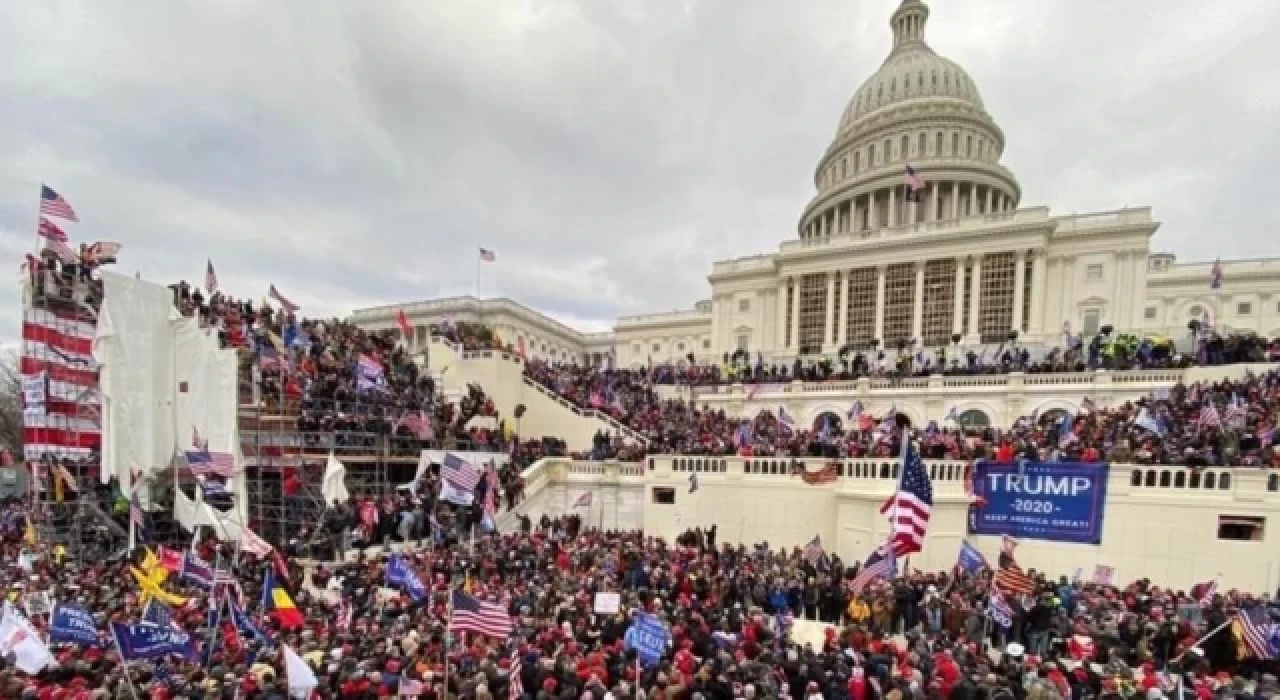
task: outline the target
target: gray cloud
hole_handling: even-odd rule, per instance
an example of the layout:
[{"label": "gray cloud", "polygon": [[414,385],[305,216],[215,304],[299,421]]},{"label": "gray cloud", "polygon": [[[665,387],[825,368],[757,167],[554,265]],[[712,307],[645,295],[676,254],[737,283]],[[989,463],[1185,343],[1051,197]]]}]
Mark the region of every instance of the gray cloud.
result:
[{"label": "gray cloud", "polygon": [[[0,246],[15,262],[30,241],[40,180],[58,187],[83,215],[74,237],[123,241],[122,269],[157,280],[198,279],[211,256],[228,291],[257,298],[272,281],[313,314],[345,313],[355,306],[470,292],[476,287],[476,247],[494,248],[499,260],[479,273],[480,292],[507,296],[592,329],[620,314],[683,308],[706,295],[705,275],[714,259],[762,252],[795,235],[796,219],[812,191],[813,169],[850,95],[887,53],[892,0],[811,0],[801,3],[724,0],[492,0],[488,2],[233,2],[60,0],[0,6]],[[1150,204],[1164,224],[1152,246],[1195,259],[1280,255],[1280,213],[1269,203],[1280,142],[1274,129],[1280,73],[1264,38],[1280,30],[1280,5],[1264,0],[1215,5],[1168,0],[975,0],[933,3],[928,38],[936,50],[967,67],[1008,139],[1005,160],[1024,186],[1024,204],[1046,204],[1062,214]],[[17,295],[0,287],[0,321],[16,335]]]}]

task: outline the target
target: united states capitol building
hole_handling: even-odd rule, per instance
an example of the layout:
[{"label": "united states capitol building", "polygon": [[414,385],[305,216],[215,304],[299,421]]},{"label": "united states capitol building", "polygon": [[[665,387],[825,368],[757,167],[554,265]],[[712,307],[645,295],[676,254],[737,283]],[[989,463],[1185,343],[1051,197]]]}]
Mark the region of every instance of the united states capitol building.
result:
[{"label": "united states capitol building", "polygon": [[[1172,253],[1152,252],[1151,239],[1161,225],[1148,206],[1079,215],[1055,216],[1048,206],[1026,202],[1016,175],[1000,163],[1006,147],[1004,133],[985,106],[975,81],[960,65],[940,55],[926,41],[930,8],[919,0],[904,0],[891,16],[892,45],[886,60],[852,95],[838,121],[834,137],[815,165],[813,197],[799,214],[795,231],[772,252],[713,263],[708,279],[712,294],[687,310],[618,317],[611,333],[581,333],[513,300],[460,297],[356,310],[352,319],[367,328],[394,328],[397,310],[404,308],[417,331],[409,346],[424,347],[428,327],[448,320],[484,322],[532,358],[597,363],[614,353],[618,367],[676,361],[690,354],[709,361],[740,349],[774,360],[835,355],[845,345],[852,348],[997,344],[1012,337],[1028,345],[1057,346],[1065,329],[1090,336],[1102,329],[1187,339],[1189,321],[1209,317],[1216,328],[1280,336],[1280,260],[1222,262],[1224,285],[1210,290],[1211,262],[1179,263]],[[909,165],[924,183],[914,194],[905,183]]]}]

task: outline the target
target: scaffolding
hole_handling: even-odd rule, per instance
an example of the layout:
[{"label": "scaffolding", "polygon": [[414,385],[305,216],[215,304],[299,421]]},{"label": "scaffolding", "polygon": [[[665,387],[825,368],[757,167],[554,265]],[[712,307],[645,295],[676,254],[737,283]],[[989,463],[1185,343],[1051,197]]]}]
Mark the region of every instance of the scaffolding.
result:
[{"label": "scaffolding", "polygon": [[102,297],[102,286],[80,265],[60,264],[47,252],[43,260],[28,259],[24,276],[23,335],[19,373],[43,399],[25,403],[27,386],[23,386],[23,460],[33,522],[41,543],[64,545],[72,558],[103,558],[119,548],[128,533],[121,521],[128,515],[112,516],[114,498],[110,488],[101,483],[101,395],[98,383],[98,369],[87,350],[92,338],[84,330],[97,326],[97,313]]}]

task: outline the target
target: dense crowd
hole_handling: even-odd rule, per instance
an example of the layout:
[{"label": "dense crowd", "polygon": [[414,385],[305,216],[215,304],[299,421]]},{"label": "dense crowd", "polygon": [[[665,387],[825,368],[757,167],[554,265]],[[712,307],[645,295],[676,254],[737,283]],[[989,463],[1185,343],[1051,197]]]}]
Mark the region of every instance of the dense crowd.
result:
[{"label": "dense crowd", "polygon": [[[519,532],[479,536],[427,517],[437,530],[423,547],[399,554],[427,588],[420,598],[403,585],[388,591],[386,556],[354,551],[346,561],[303,568],[293,549],[273,564],[205,539],[194,550],[205,561],[222,563],[236,580],[252,628],[209,615],[208,593],[173,573],[163,589],[188,601],[167,611],[173,624],[194,636],[196,651],[189,659],[174,655],[122,664],[107,634],[91,645],[53,644],[56,664],[31,677],[0,661],[0,696],[8,698],[133,698],[212,700],[286,698],[289,691],[282,644],[309,663],[319,683],[312,697],[357,700],[404,695],[431,698],[550,698],[725,700],[784,697],[833,700],[1075,700],[1083,698],[1176,697],[1180,680],[1184,698],[1269,697],[1277,693],[1274,662],[1254,659],[1229,628],[1191,646],[1242,608],[1266,615],[1265,598],[1233,590],[1207,599],[1140,580],[1121,587],[1029,572],[1032,588],[1009,596],[1009,620],[990,620],[991,570],[976,568],[858,581],[859,566],[812,548],[783,550],[718,544],[716,529],[689,531],[672,543],[630,532],[606,532],[585,528],[579,519],[524,521]],[[145,607],[127,565],[143,560],[80,561],[46,546],[23,542],[20,505],[6,511],[3,583],[17,608],[31,607],[33,594],[81,606],[92,613],[101,632],[108,622],[138,621]],[[512,623],[507,636],[449,632],[451,593],[459,591],[506,611]],[[670,642],[656,659],[640,664],[626,634],[636,612],[647,613],[666,630]],[[301,625],[260,609],[260,585],[271,569],[302,616]],[[805,642],[796,632],[801,618],[829,623],[821,641]],[[617,612],[596,612],[596,595],[618,593]],[[49,618],[36,614],[31,624],[46,632]],[[392,534],[379,523],[370,533]]]},{"label": "dense crowd", "polygon": [[[1113,406],[1097,406],[1089,402],[1076,416],[1057,411],[1021,418],[1006,428],[957,424],[954,419],[926,426],[923,437],[926,453],[935,459],[1027,459],[1045,461],[1106,461],[1197,466],[1280,466],[1280,456],[1274,444],[1276,411],[1280,409],[1280,374],[1272,372],[1239,380],[1179,385],[1139,401]],[[686,401],[661,399],[654,389],[647,370],[604,370],[575,366],[556,366],[534,361],[526,364],[527,375],[575,403],[603,411],[646,436],[648,453],[715,455],[860,457],[897,455],[892,431],[882,429],[883,421],[855,404],[841,417],[826,413],[816,426],[798,426],[782,411],[764,410],[748,421]],[[612,447],[608,436],[598,436],[596,445],[608,455],[642,456],[644,450]]]}]

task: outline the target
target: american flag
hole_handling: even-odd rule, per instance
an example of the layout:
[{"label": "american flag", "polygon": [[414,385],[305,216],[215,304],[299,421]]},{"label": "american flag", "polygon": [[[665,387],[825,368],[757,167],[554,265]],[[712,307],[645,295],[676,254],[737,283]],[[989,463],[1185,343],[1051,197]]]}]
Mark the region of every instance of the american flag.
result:
[{"label": "american flag", "polygon": [[431,434],[431,422],[421,410],[414,412],[408,412],[403,415],[398,422],[397,428],[401,426],[405,427],[419,439],[428,439]]},{"label": "american flag", "polygon": [[1221,259],[1216,260],[1211,268],[1209,285],[1211,289],[1220,289],[1223,282],[1223,271],[1220,260]]},{"label": "american flag", "polygon": [[1199,417],[1199,427],[1220,427],[1222,422],[1218,412],[1211,400],[1205,402]]},{"label": "american flag", "polygon": [[40,213],[78,223],[78,218],[71,206],[63,197],[54,190],[46,185],[42,185],[42,189],[40,205]]},{"label": "american flag", "polygon": [[269,288],[268,297],[280,304],[284,308],[287,313],[293,313],[300,309],[300,307],[281,295],[272,283]]},{"label": "american flag", "polygon": [[1200,583],[1191,588],[1190,595],[1198,601],[1201,606],[1206,607],[1211,607],[1217,588],[1217,580],[1213,580]]},{"label": "american flag", "polygon": [[1280,626],[1267,620],[1267,612],[1265,607],[1258,607],[1251,611],[1241,611],[1237,613],[1236,620],[1239,626],[1241,637],[1252,654],[1260,660],[1269,660],[1280,657]]},{"label": "american flag", "polygon": [[479,257],[480,261],[485,262],[492,263],[496,262],[496,255],[493,250],[481,247],[479,250]]},{"label": "american flag", "polygon": [[234,476],[236,470],[233,456],[226,452],[213,452],[206,450],[191,450],[185,452],[188,467],[192,473],[198,476],[206,476],[213,475],[228,478]]},{"label": "american flag", "polygon": [[208,294],[212,295],[216,293],[218,289],[218,278],[213,265],[211,259],[207,259],[207,264],[204,283],[205,289]]},{"label": "american flag", "polygon": [[441,465],[441,478],[459,489],[470,493],[474,491],[480,479],[481,473],[475,466],[452,453],[446,453]]},{"label": "american flag", "polygon": [[896,573],[896,560],[890,547],[886,544],[872,552],[850,585],[853,595],[860,595],[863,589],[872,582],[878,579],[891,579]]},{"label": "american flag", "polygon": [[520,700],[524,693],[522,678],[522,661],[518,650],[513,650],[510,665],[508,687],[508,700]]},{"label": "american flag", "polygon": [[889,516],[892,530],[889,543],[896,557],[921,551],[931,515],[933,500],[933,489],[919,452],[908,440],[904,462],[904,471],[898,491],[881,506],[880,513]]},{"label": "american flag", "polygon": [[53,240],[47,240],[45,244],[45,249],[52,251],[59,260],[67,264],[76,264],[79,260],[79,255],[68,244],[61,241]]},{"label": "american flag", "polygon": [[806,544],[804,550],[803,555],[806,561],[815,566],[822,556],[824,552],[821,541],[820,535],[816,535],[813,539]]},{"label": "american flag", "polygon": [[1243,427],[1246,421],[1247,415],[1247,411],[1244,401],[1239,397],[1235,396],[1228,403],[1225,410],[1222,415],[1222,422],[1230,426],[1238,426]]},{"label": "american flag", "polygon": [[130,499],[130,521],[135,530],[135,542],[143,542],[149,540],[146,512],[142,509],[136,485]]},{"label": "american flag", "polygon": [[907,201],[915,201],[915,197],[924,189],[925,183],[911,166],[907,165],[905,169],[905,182],[907,189],[906,197]]},{"label": "american flag", "polygon": [[1011,563],[1007,566],[1002,566],[996,574],[994,581],[996,587],[1007,593],[1014,593],[1022,595],[1032,595],[1036,589],[1035,581],[1029,576],[1015,563]]},{"label": "american flag", "polygon": [[37,230],[38,235],[55,242],[62,243],[67,243],[69,240],[69,236],[53,222],[43,217],[40,217]]},{"label": "american flag", "polygon": [[422,695],[427,690],[422,681],[408,678],[402,675],[400,679],[397,696],[402,697],[417,697]]},{"label": "american flag", "polygon": [[512,622],[506,610],[500,605],[479,600],[455,588],[452,594],[449,632],[471,632],[497,638],[504,638],[511,634],[513,627]]}]

